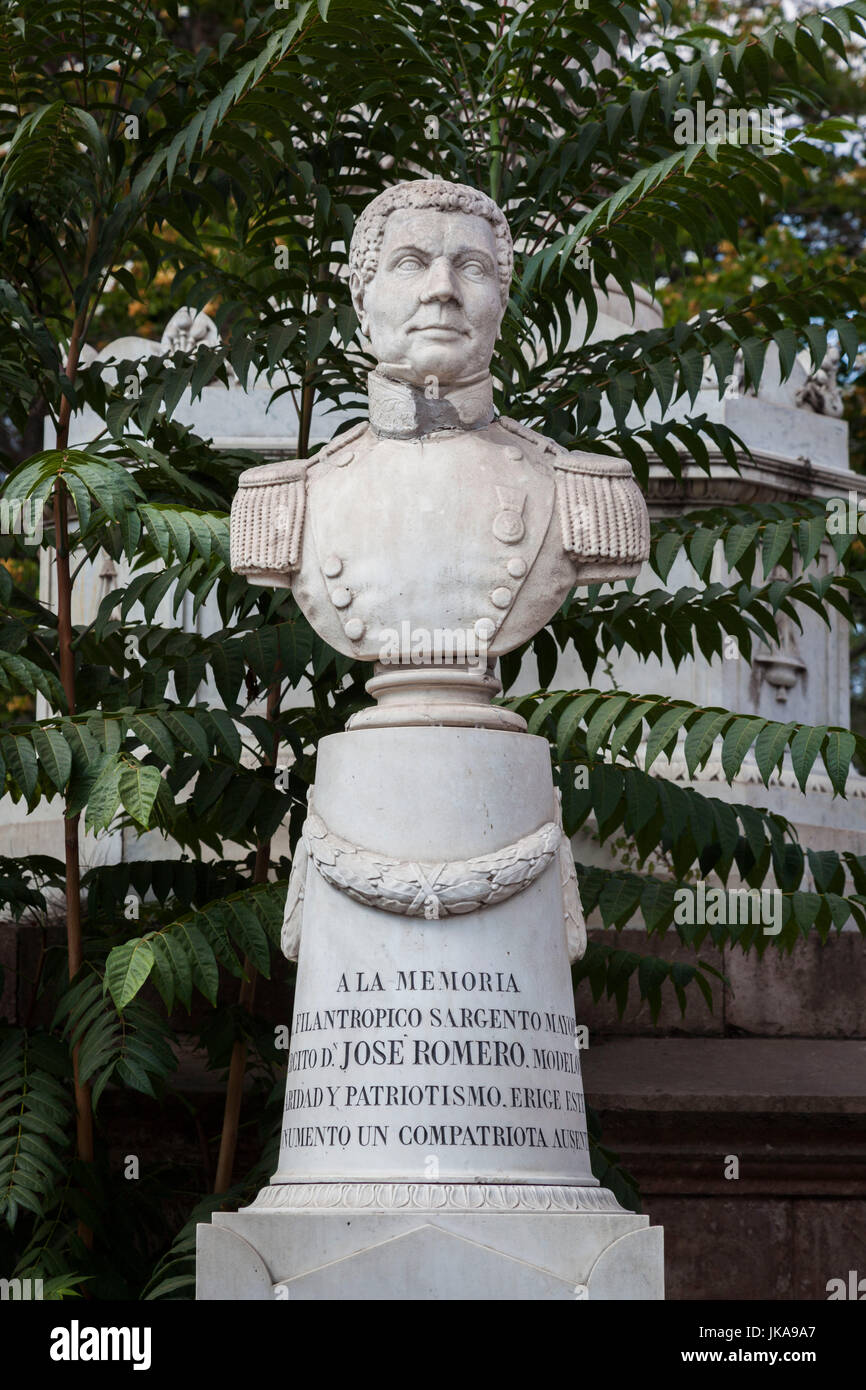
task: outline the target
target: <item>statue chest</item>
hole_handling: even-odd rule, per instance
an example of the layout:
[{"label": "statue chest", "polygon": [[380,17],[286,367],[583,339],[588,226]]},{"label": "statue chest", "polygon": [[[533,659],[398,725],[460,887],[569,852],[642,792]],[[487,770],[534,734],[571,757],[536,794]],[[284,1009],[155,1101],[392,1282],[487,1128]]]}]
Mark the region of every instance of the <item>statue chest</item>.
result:
[{"label": "statue chest", "polygon": [[392,635],[442,631],[483,634],[490,647],[505,626],[521,627],[515,619],[546,566],[540,563],[549,536],[558,541],[558,526],[554,525],[555,487],[552,468],[528,451],[489,438],[487,431],[442,434],[420,440],[366,442],[341,466],[330,463],[309,475],[306,523],[300,573],[292,584],[299,604],[315,627],[338,649],[368,660],[379,660]]}]

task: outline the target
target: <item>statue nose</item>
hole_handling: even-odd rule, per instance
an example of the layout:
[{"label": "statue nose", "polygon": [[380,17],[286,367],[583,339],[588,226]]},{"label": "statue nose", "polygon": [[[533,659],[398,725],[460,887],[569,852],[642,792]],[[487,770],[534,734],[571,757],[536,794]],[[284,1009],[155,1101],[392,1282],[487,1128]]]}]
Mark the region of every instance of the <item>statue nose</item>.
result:
[{"label": "statue nose", "polygon": [[422,302],[454,300],[458,304],[462,303],[457,279],[449,262],[443,258],[435,261],[430,265],[424,284],[421,295]]}]

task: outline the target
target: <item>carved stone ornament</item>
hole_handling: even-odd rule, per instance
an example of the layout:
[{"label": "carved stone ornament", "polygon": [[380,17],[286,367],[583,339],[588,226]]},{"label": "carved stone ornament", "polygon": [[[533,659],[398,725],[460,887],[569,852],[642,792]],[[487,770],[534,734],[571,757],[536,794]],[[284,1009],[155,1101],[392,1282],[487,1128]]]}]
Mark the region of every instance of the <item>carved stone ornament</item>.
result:
[{"label": "carved stone ornament", "polygon": [[820,366],[797,391],[795,397],[797,405],[812,412],[838,418],[842,416],[844,407],[842,396],[837,381],[837,373],[841,355],[838,347],[830,345],[827,350]]},{"label": "carved stone ornament", "polygon": [[195,352],[199,346],[216,347],[220,342],[219,332],[213,320],[203,311],[198,311],[190,306],[183,306],[174,313],[166,325],[161,338],[161,349],[166,355],[178,351]]},{"label": "carved stone ornament", "polygon": [[318,815],[309,814],[302,833],[310,860],[326,881],[362,904],[400,915],[431,920],[473,912],[488,905],[504,901],[525,889],[543,872],[558,851],[563,834],[553,820],[514,843],[492,853],[449,863],[402,862],[353,846],[330,831]]},{"label": "carved stone ornament", "polygon": [[414,1210],[418,1211],[585,1212],[603,1212],[618,1213],[624,1211],[611,1190],[592,1185],[373,1182],[341,1183],[314,1182],[310,1183],[276,1183],[261,1190],[249,1210],[291,1211],[295,1210],[398,1211]]},{"label": "carved stone ornament", "polygon": [[498,851],[461,861],[434,863],[401,861],[384,857],[354,845],[329,831],[323,820],[313,810],[311,794],[308,798],[309,811],[293,859],[281,933],[281,950],[288,959],[297,959],[300,947],[306,879],[310,862],[327,882],[359,903],[392,913],[433,921],[479,910],[512,897],[534,882],[556,855],[559,863],[569,961],[581,959],[586,949],[586,929],[570,842],[562,830],[561,793],[556,789],[556,819]]}]

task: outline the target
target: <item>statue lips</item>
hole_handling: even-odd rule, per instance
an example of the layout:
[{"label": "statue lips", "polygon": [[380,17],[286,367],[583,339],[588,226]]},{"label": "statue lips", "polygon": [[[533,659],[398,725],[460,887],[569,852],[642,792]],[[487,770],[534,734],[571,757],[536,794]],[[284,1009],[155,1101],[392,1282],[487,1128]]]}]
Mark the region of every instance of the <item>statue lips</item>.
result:
[{"label": "statue lips", "polygon": [[432,336],[436,341],[449,341],[461,336],[469,336],[464,330],[459,329],[446,325],[430,325],[409,330],[412,332],[421,333]]},{"label": "statue lips", "polygon": [[428,323],[422,323],[410,326],[407,332],[414,333],[420,333],[433,336],[437,340],[450,340],[456,337],[465,336],[470,336],[469,330],[457,324],[442,319]]}]

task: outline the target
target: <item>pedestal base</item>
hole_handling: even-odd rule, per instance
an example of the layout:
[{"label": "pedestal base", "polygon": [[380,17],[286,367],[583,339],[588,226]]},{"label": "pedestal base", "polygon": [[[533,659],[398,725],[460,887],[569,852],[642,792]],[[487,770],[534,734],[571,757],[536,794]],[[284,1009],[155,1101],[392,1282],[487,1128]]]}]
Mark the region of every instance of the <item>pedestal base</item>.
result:
[{"label": "pedestal base", "polygon": [[[662,1231],[622,1209],[592,1174],[569,961],[565,890],[574,874],[569,854],[564,857],[547,741],[515,730],[430,725],[352,730],[320,741],[305,867],[292,912],[302,903],[298,967],[279,1164],[270,1186],[244,1212],[214,1215],[212,1226],[199,1227],[198,1298],[407,1300],[662,1299]],[[576,923],[581,907],[572,900],[568,920]]]},{"label": "pedestal base", "polygon": [[649,1226],[649,1218],[623,1211],[606,1189],[501,1186],[384,1184],[375,1189],[364,1184],[339,1186],[312,1184],[305,1193],[300,1184],[266,1189],[253,1205],[237,1213],[215,1213],[212,1224],[198,1226],[197,1299],[244,1301],[299,1300],[415,1301],[659,1300],[663,1298],[663,1229]]}]

